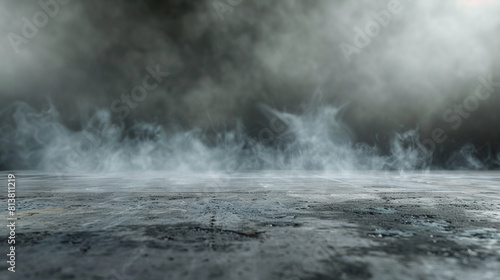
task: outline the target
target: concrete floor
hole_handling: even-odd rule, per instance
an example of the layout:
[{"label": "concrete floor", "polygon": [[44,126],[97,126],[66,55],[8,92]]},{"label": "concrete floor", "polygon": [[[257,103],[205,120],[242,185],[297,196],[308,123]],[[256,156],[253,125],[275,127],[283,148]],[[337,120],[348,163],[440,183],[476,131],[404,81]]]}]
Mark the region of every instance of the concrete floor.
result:
[{"label": "concrete floor", "polygon": [[[207,174],[162,172],[101,174],[65,174],[61,178],[48,173],[16,171],[17,182],[16,273],[7,272],[7,245],[4,241],[0,247],[4,260],[0,262],[0,279],[111,279],[115,280],[174,279],[385,279],[500,279],[500,172],[439,172],[428,174],[404,174],[370,172],[343,174],[312,172],[256,172]],[[7,240],[8,228],[2,225],[0,233]],[[0,178],[7,182],[7,173],[2,172]],[[3,201],[7,199],[6,188],[1,194]]]}]

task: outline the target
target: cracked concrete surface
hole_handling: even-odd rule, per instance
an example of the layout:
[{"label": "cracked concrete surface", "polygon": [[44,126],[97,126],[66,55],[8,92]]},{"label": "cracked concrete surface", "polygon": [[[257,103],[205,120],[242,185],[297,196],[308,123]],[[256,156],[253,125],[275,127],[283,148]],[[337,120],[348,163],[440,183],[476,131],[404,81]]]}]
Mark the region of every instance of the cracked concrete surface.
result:
[{"label": "cracked concrete surface", "polygon": [[[283,172],[200,173],[142,172],[106,174],[66,174],[62,178],[48,173],[16,171],[17,182],[16,273],[7,272],[7,257],[0,263],[0,279],[245,279],[498,279],[500,272],[500,172],[438,172],[423,174],[405,174],[370,172],[361,173]],[[6,241],[1,243],[2,256],[8,253]],[[0,236],[8,237],[7,227],[2,226]],[[4,191],[1,198],[6,201],[8,191]],[[6,178],[8,173],[2,172],[0,178]]]}]

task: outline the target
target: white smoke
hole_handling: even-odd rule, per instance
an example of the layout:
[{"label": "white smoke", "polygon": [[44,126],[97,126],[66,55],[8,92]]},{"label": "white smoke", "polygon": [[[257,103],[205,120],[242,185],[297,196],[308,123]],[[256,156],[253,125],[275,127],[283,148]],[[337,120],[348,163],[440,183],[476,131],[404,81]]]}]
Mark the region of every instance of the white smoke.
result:
[{"label": "white smoke", "polygon": [[[0,69],[0,94],[1,128],[0,167],[54,170],[101,170],[156,169],[165,170],[306,169],[342,170],[365,169],[424,169],[432,166],[430,155],[418,147],[419,131],[427,138],[434,128],[442,126],[442,113],[475,90],[478,76],[488,76],[498,61],[499,31],[498,2],[490,1],[471,6],[464,1],[362,1],[244,1],[221,21],[208,1],[195,6],[191,1],[165,1],[163,6],[157,1],[73,1],[60,7],[58,14],[15,54],[9,41],[3,35],[0,47],[3,65]],[[109,112],[110,104],[143,82],[145,67],[157,64],[174,75],[132,111],[124,123],[114,123],[115,117]],[[402,8],[359,53],[353,54],[349,65],[339,46],[343,41],[354,45],[358,27],[364,32],[376,13],[388,9],[390,2],[398,2]],[[42,10],[37,2],[12,1],[0,4],[2,31],[22,35],[23,16],[32,21],[34,14]],[[497,107],[491,105],[467,119],[458,134],[468,134],[471,127],[481,127],[479,140],[495,125]],[[262,102],[261,111],[270,122],[256,136],[249,132],[248,120],[255,117],[249,108]],[[394,132],[391,139],[379,144],[360,144],[379,132],[386,133],[401,125],[412,127],[418,123],[418,129]],[[309,88],[325,87],[325,99],[305,103],[300,111],[293,108],[308,98]],[[467,160],[457,160],[461,165],[482,168],[471,156]],[[49,96],[55,104],[44,109],[39,102]],[[241,119],[228,130],[219,128],[233,119]],[[273,108],[293,107],[291,112]],[[347,108],[330,104],[349,103]],[[475,155],[466,149],[463,155]],[[214,133],[206,133],[213,126]],[[456,164],[450,160],[448,167]]]},{"label": "white smoke", "polygon": [[298,115],[278,111],[262,104],[260,108],[269,121],[269,126],[261,130],[258,139],[251,138],[241,124],[231,131],[221,131],[211,136],[199,129],[184,130],[174,127],[165,127],[152,123],[136,123],[128,128],[112,122],[110,112],[104,110],[98,111],[82,126],[82,130],[72,131],[61,124],[58,113],[52,106],[41,112],[37,112],[26,103],[17,103],[0,112],[0,116],[4,121],[1,130],[15,132],[1,136],[0,157],[0,165],[8,165],[26,169],[40,169],[57,172],[80,171],[168,170],[204,171],[211,170],[253,170],[257,169],[276,170],[328,170],[341,171],[393,169],[406,170],[418,169],[426,167],[423,153],[416,145],[416,131],[409,131],[401,134],[395,133],[391,145],[391,155],[382,155],[378,148],[362,144],[355,144],[351,130],[339,119],[339,112],[344,109],[323,104],[322,94],[316,94],[312,100],[302,106],[302,113]]}]

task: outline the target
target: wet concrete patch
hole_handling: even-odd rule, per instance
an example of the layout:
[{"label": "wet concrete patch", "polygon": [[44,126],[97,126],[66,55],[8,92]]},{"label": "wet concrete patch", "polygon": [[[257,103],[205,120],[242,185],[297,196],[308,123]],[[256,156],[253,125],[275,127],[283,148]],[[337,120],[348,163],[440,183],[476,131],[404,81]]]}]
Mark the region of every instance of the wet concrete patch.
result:
[{"label": "wet concrete patch", "polygon": [[150,237],[154,240],[148,240],[147,245],[152,248],[159,248],[179,250],[185,250],[190,249],[196,251],[200,251],[209,249],[216,251],[224,251],[235,250],[239,248],[238,243],[262,237],[263,232],[257,231],[237,231],[212,228],[205,228],[194,225],[176,225],[172,226],[158,225],[152,225],[145,228],[144,236]]},{"label": "wet concrete patch", "polygon": [[330,257],[320,261],[319,263],[322,267],[321,271],[314,269],[311,271],[305,270],[305,272],[296,279],[311,280],[327,280],[336,279],[340,280],[349,279],[358,280],[365,279],[369,279],[373,276],[369,269],[369,264],[364,262],[351,260],[347,258],[338,256],[340,257]]},{"label": "wet concrete patch", "polygon": [[[432,208],[425,208],[417,204],[410,204],[398,205],[384,200],[361,201],[355,200],[332,204],[319,204],[312,206],[311,216],[321,219],[328,219],[343,220],[355,224],[360,237],[371,238],[377,245],[372,246],[368,249],[364,248],[354,249],[349,252],[357,255],[370,254],[377,251],[386,254],[399,257],[401,262],[413,262],[428,256],[435,256],[454,259],[465,267],[475,267],[485,260],[500,261],[500,252],[491,250],[482,246],[479,242],[465,244],[455,240],[458,236],[476,239],[498,239],[498,232],[484,229],[490,227],[500,228],[500,224],[487,220],[470,222],[471,218],[462,207],[457,209],[457,205],[444,203]],[[431,196],[427,194],[413,195],[391,193],[391,201],[397,200],[399,196],[404,196],[405,200]],[[322,213],[336,213],[328,217]]]}]

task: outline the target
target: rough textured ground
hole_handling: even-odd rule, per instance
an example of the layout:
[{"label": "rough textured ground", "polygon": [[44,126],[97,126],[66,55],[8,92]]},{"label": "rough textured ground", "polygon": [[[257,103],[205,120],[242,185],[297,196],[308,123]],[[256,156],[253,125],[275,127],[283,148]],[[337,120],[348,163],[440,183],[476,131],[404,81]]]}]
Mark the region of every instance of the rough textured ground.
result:
[{"label": "rough textured ground", "polygon": [[[456,172],[421,174],[368,173],[344,174],[309,172],[261,172],[206,174],[160,172],[107,174],[66,174],[61,178],[50,174],[30,172],[15,172],[17,179],[17,220],[16,274],[7,271],[7,245],[5,241],[0,248],[5,260],[0,262],[0,279],[116,279],[120,280],[147,279],[423,279],[500,279],[500,172]],[[1,226],[0,233],[7,240],[7,226]],[[6,202],[7,192],[4,187],[1,197]],[[5,183],[7,174],[0,173]]]}]

